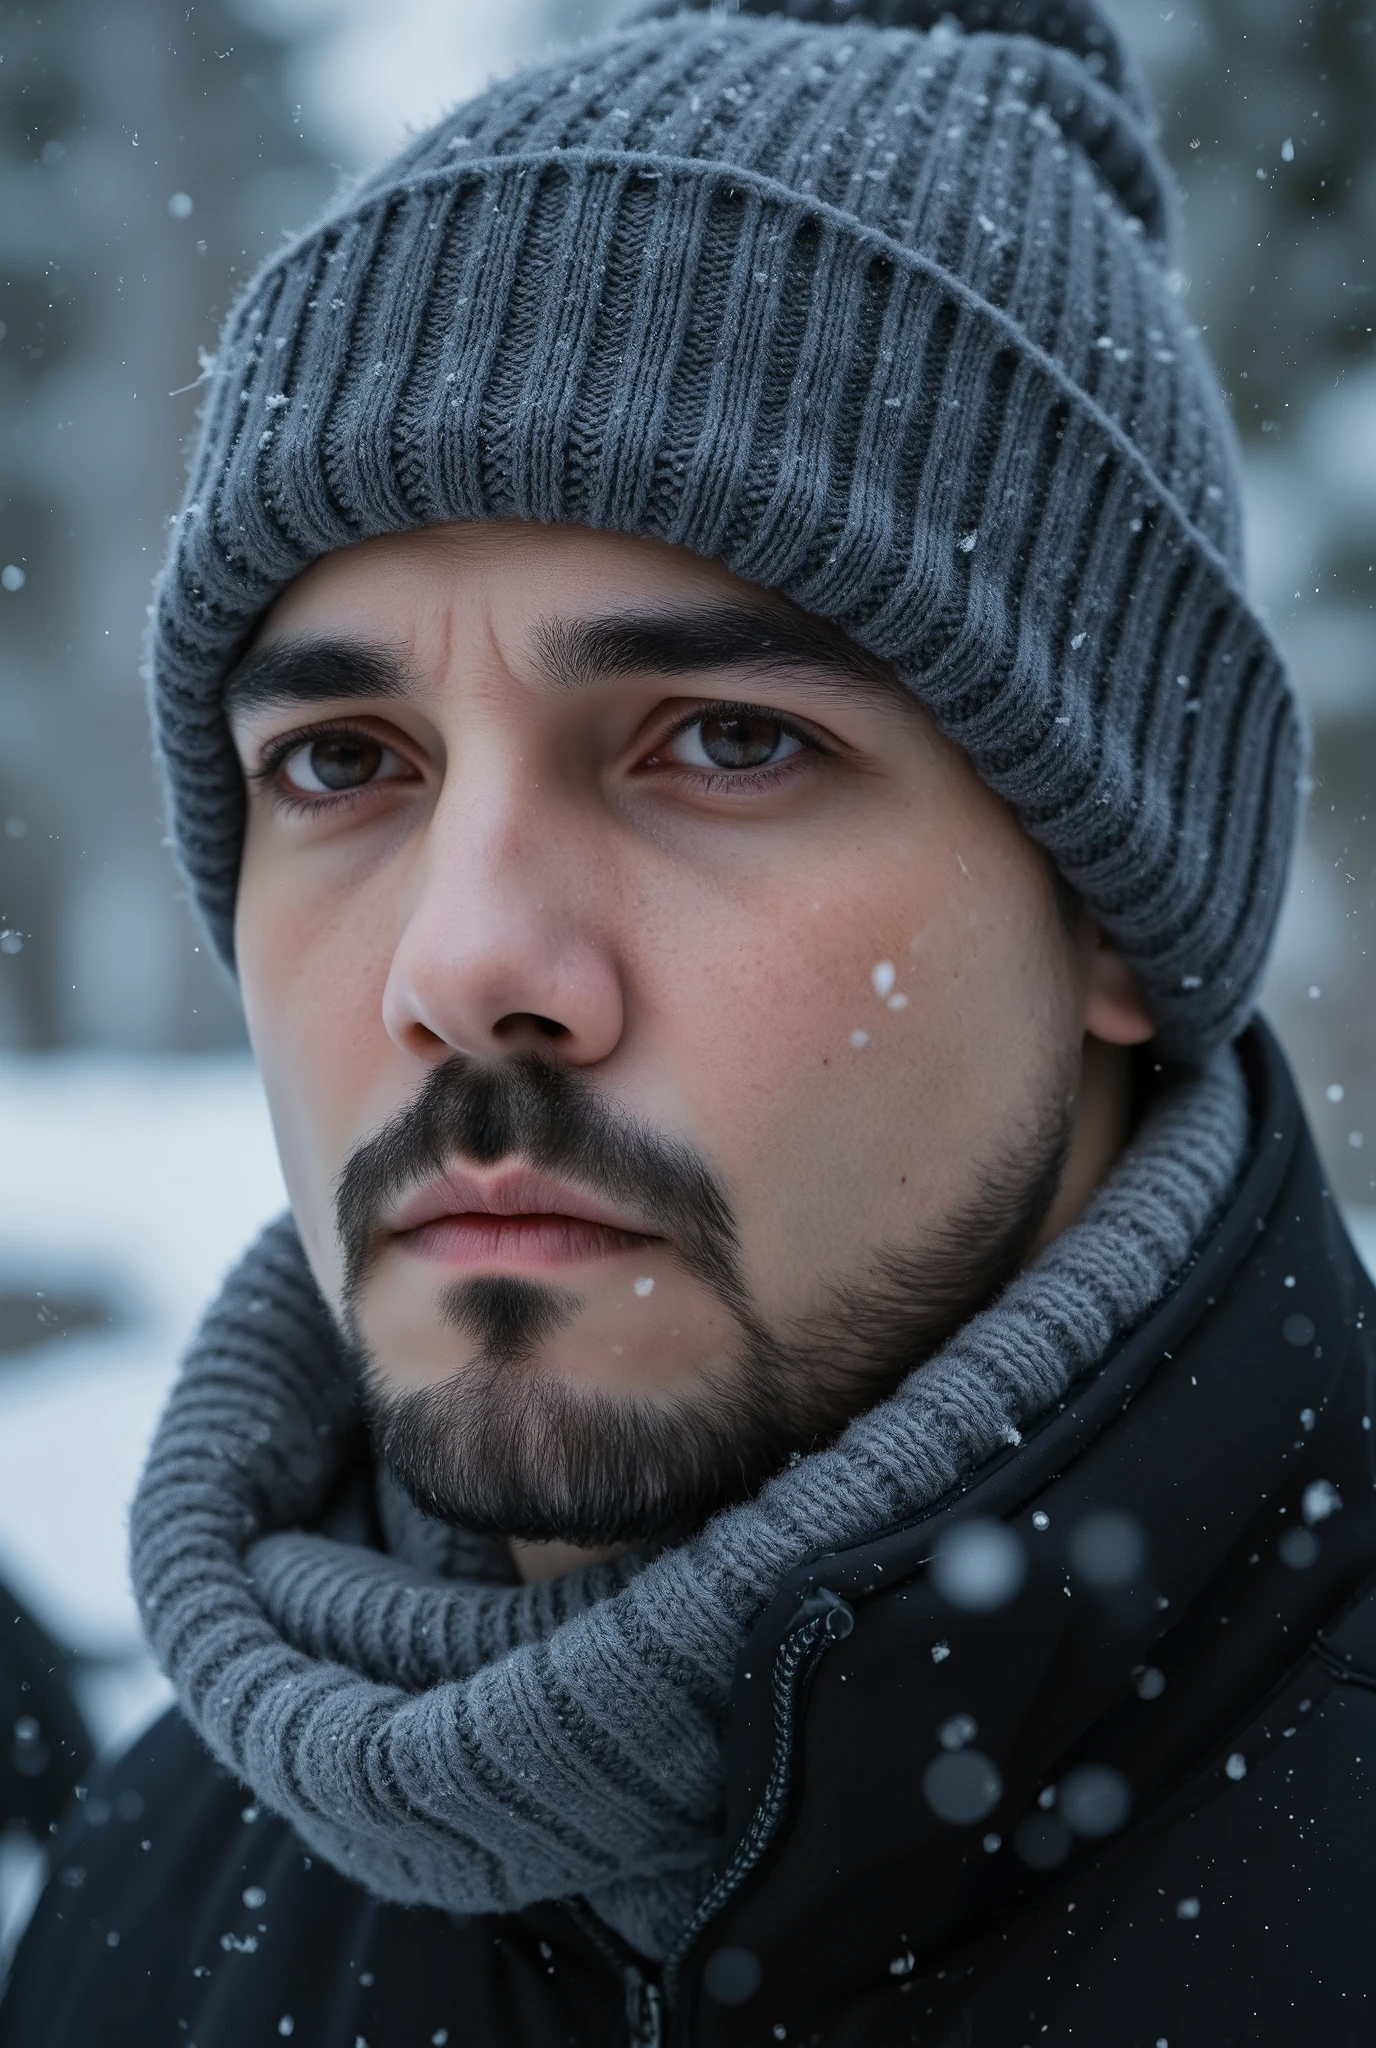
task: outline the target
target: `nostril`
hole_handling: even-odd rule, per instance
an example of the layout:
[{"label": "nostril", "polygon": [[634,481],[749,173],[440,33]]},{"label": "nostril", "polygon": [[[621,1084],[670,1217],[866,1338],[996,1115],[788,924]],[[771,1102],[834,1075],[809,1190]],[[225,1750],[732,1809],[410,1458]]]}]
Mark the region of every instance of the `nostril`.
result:
[{"label": "nostril", "polygon": [[549,1039],[558,1039],[569,1035],[567,1027],[556,1020],[533,1013],[520,1012],[506,1014],[493,1025],[493,1033],[499,1040],[506,1041],[527,1034]]}]

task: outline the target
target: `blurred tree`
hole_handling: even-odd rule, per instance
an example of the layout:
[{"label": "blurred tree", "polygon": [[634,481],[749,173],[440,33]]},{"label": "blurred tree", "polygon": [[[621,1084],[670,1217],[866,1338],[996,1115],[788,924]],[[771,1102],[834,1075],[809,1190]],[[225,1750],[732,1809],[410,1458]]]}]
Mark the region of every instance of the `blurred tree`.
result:
[{"label": "blurred tree", "polygon": [[1172,46],[1184,61],[1166,62],[1161,84],[1164,141],[1186,191],[1190,259],[1201,316],[1232,391],[1243,434],[1275,432],[1317,387],[1345,367],[1371,359],[1376,303],[1372,259],[1376,246],[1376,10],[1368,0],[1205,0],[1195,9],[1170,10],[1181,29]]},{"label": "blurred tree", "polygon": [[301,137],[282,83],[287,44],[244,25],[221,0],[121,0],[118,8],[87,0],[21,6],[5,0],[0,12],[0,723],[0,1015],[0,1043],[193,1046],[239,1039],[235,1009],[198,942],[163,850],[138,671],[147,589],[180,488],[185,437],[195,425],[197,346],[212,339],[223,300],[284,227],[308,218],[329,193],[332,175]]},{"label": "blurred tree", "polygon": [[1113,11],[1152,75],[1162,113],[1163,143],[1184,189],[1181,288],[1222,369],[1248,460],[1250,581],[1287,651],[1314,728],[1313,788],[1306,833],[1266,999],[1291,1049],[1335,1184],[1349,1200],[1371,1202],[1376,1191],[1376,673],[1376,14],[1376,0],[1109,0]]}]

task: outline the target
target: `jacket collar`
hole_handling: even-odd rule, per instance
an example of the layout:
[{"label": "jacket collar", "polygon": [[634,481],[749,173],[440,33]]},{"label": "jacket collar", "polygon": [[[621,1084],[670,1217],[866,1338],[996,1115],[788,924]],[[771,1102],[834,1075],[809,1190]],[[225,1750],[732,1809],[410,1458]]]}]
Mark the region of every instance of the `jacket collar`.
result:
[{"label": "jacket collar", "polygon": [[[714,1935],[765,1954],[812,1921],[828,1933],[787,1967],[822,1984],[830,1956],[871,1956],[880,1976],[897,1953],[932,1952],[1023,1902],[1053,1878],[1010,1848],[1024,1822],[1057,1845],[1038,1798],[1078,1762],[1108,1763],[1128,1781],[1133,1829],[1183,1767],[1204,1758],[1370,1572],[1376,1555],[1367,1377],[1352,1338],[1375,1319],[1372,1294],[1331,1203],[1283,1056],[1260,1025],[1241,1042],[1254,1107],[1254,1152],[1233,1199],[1173,1293],[1038,1427],[917,1524],[817,1560],[787,1583],[757,1626],[738,1667],[728,1748],[730,1838],[734,1846],[755,1814],[779,1746],[769,1677],[798,1603],[823,1586],[854,1608],[855,1628],[825,1655],[796,1729],[793,1808],[758,1869]],[[940,1538],[958,1522],[978,1515],[1007,1522],[1021,1543],[1028,1573],[1019,1595],[992,1613],[965,1612],[944,1602],[927,1567]],[[976,1724],[973,1746],[996,1767],[1003,1794],[977,1822],[953,1826],[923,1796],[924,1773],[959,1715]],[[1106,1509],[1131,1517],[1146,1537],[1146,1562],[1127,1587],[1095,1591],[1072,1567],[1073,1542],[1090,1515]],[[1284,1563],[1282,1538],[1305,1527],[1306,1488],[1310,1510],[1343,1501],[1310,1532],[1317,1558],[1304,1570]],[[1065,1838],[1070,1868],[1105,1852],[1105,1844]]]}]

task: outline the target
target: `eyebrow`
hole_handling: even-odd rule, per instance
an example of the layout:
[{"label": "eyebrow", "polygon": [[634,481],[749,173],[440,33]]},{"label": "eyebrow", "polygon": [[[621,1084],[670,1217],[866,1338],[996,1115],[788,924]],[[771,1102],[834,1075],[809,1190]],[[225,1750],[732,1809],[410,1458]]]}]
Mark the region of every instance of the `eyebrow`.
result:
[{"label": "eyebrow", "polygon": [[286,639],[266,644],[250,652],[231,673],[226,683],[223,702],[227,713],[314,703],[335,699],[380,697],[395,698],[408,694],[409,681],[402,663],[384,650],[355,641]]},{"label": "eyebrow", "polygon": [[610,614],[600,618],[549,621],[535,635],[543,663],[552,680],[574,689],[628,674],[701,674],[739,666],[795,672],[807,669],[841,673],[860,685],[890,694],[903,688],[889,667],[833,627],[802,612],[770,606],[735,603],[673,611]]},{"label": "eyebrow", "polygon": [[[907,697],[894,672],[835,628],[804,613],[767,605],[729,604],[546,621],[536,629],[535,644],[544,678],[561,689],[580,689],[628,675],[700,675],[743,667],[827,680],[840,674],[874,695]],[[407,696],[415,686],[402,660],[381,647],[350,640],[287,638],[252,650],[233,670],[225,685],[224,704],[228,714],[352,698]]]}]

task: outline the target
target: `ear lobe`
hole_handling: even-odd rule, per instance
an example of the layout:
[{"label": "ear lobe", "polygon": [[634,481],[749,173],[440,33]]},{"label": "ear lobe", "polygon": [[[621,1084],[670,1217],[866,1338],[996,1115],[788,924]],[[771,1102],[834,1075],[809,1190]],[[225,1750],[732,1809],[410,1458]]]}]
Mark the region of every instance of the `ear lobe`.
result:
[{"label": "ear lobe", "polygon": [[1085,992],[1084,1031],[1109,1044],[1128,1046],[1143,1043],[1155,1035],[1156,1027],[1134,973],[1120,953],[1097,927],[1093,927],[1093,950],[1090,954]]}]

